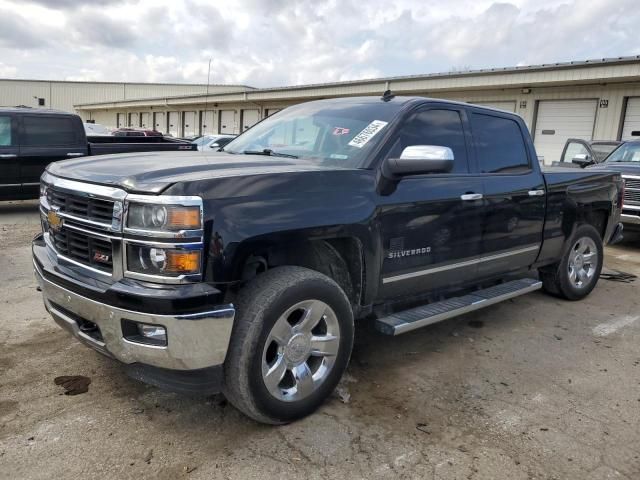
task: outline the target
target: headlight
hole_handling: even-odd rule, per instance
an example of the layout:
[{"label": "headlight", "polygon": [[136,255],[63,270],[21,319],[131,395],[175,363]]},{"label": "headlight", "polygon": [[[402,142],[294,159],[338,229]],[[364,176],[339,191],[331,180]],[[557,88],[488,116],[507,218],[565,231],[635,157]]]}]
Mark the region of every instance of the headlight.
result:
[{"label": "headlight", "polygon": [[188,206],[168,205],[141,203],[129,203],[128,209],[127,226],[129,228],[148,230],[163,230],[167,231],[190,230],[197,230],[202,228],[201,215],[201,210],[199,206]]},{"label": "headlight", "polygon": [[127,247],[127,267],[128,271],[147,275],[158,275],[170,277],[177,277],[183,275],[191,275],[200,273],[201,265],[201,249],[171,248],[161,248],[153,246],[134,245],[130,244]]}]

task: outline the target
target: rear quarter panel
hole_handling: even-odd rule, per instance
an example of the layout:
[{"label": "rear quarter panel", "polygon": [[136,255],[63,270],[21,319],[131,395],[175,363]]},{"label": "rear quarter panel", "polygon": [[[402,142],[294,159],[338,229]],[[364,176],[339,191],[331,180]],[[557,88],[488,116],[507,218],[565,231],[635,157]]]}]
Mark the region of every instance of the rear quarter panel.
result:
[{"label": "rear quarter panel", "polygon": [[543,237],[543,244],[538,261],[540,265],[556,262],[560,257],[566,242],[579,223],[591,223],[592,218],[604,217],[604,224],[601,232],[606,243],[620,213],[617,203],[619,191],[621,187],[621,176],[616,172],[549,168],[543,171],[547,188],[547,209]]}]

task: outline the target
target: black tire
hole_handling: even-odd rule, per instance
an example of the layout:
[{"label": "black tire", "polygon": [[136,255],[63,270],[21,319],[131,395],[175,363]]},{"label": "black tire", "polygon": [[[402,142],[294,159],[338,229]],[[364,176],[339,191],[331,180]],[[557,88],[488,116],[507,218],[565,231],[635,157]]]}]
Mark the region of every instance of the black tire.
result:
[{"label": "black tire", "polygon": [[[236,304],[236,316],[224,368],[223,394],[235,407],[256,421],[269,424],[284,424],[304,417],[315,411],[334,390],[348,364],[353,344],[354,323],[351,305],[343,290],[330,278],[313,270],[292,266],[285,266],[272,269],[250,281],[239,293]],[[263,353],[272,328],[286,311],[300,302],[314,299],[327,304],[335,314],[339,328],[338,350],[328,374],[310,395],[297,401],[282,401],[270,393],[263,378]]]},{"label": "black tire", "polygon": [[[552,266],[546,267],[540,270],[540,276],[543,283],[543,289],[548,293],[569,300],[579,300],[589,295],[596,285],[602,269],[604,255],[603,254],[603,244],[599,233],[592,225],[582,225],[577,227],[573,234],[567,242],[560,262]],[[569,264],[574,248],[581,239],[590,239],[595,246],[597,254],[597,261],[595,262],[593,276],[586,282],[581,287],[577,287],[571,280],[569,270]]]}]

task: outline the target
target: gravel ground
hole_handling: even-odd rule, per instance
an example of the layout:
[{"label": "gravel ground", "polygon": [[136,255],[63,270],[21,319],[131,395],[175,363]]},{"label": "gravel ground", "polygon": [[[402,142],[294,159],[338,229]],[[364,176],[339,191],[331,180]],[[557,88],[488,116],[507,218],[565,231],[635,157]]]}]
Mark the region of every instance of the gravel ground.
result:
[{"label": "gravel ground", "polygon": [[[259,425],[242,416],[220,397],[197,398],[163,392],[127,378],[117,364],[84,347],[57,327],[46,314],[31,271],[29,241],[38,230],[35,202],[0,204],[0,479],[100,478],[229,479],[301,478],[336,479],[418,478],[423,479],[640,479],[640,340],[639,281],[629,284],[602,280],[589,299],[574,304],[536,293],[395,338],[383,337],[364,325],[357,328],[355,349],[349,372],[336,395],[314,415],[292,425],[276,428]],[[640,275],[640,237],[631,236],[621,245],[607,249],[606,267]],[[66,397],[52,379],[62,375],[85,375],[93,380],[86,394]]]}]

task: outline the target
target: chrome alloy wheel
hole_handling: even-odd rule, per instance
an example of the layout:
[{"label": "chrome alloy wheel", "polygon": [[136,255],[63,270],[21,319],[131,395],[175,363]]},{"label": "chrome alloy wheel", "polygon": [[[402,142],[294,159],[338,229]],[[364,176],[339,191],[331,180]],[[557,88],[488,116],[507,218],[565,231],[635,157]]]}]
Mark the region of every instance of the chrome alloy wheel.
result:
[{"label": "chrome alloy wheel", "polygon": [[274,324],[267,338],[262,355],[262,374],[264,383],[271,395],[282,401],[297,401],[309,396],[325,381],[334,366],[340,343],[340,328],[335,312],[324,302],[317,300],[308,300],[297,303],[283,313]]},{"label": "chrome alloy wheel", "polygon": [[574,244],[569,254],[568,268],[569,280],[574,287],[581,289],[590,284],[594,276],[598,262],[598,251],[595,242],[590,238],[586,237],[582,237]]}]

